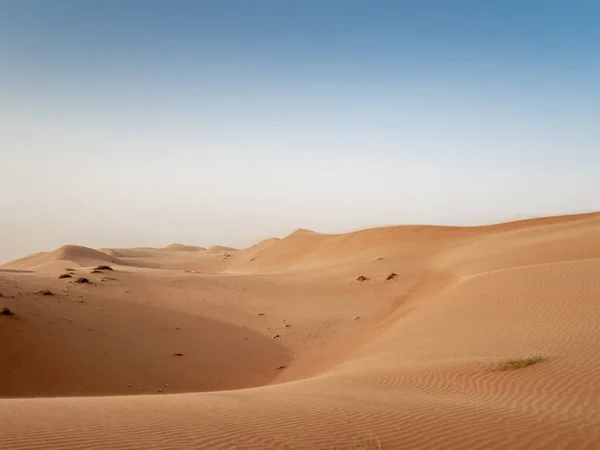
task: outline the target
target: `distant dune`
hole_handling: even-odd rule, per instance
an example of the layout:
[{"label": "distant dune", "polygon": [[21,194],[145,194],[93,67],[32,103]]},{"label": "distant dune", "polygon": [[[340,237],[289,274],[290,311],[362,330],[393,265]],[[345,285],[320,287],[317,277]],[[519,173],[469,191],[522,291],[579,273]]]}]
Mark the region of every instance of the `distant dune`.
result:
[{"label": "distant dune", "polygon": [[207,249],[206,248],[195,246],[186,245],[175,243],[173,243],[162,249],[159,250],[164,251],[174,251],[178,252],[182,251],[191,252],[203,251]]},{"label": "distant dune", "polygon": [[154,257],[160,249],[146,248],[121,248],[117,249],[103,248],[100,251],[114,257],[125,259],[129,258],[133,258]]},{"label": "distant dune", "polygon": [[101,251],[85,247],[74,245],[65,245],[51,252],[39,253],[10,262],[0,267],[10,269],[43,270],[43,269],[60,268],[66,266],[64,264],[78,266],[91,266],[110,263],[115,264],[124,264],[119,259]]},{"label": "distant dune", "polygon": [[237,249],[230,247],[215,245],[207,249],[207,253],[213,254],[217,253],[230,252],[236,251]]},{"label": "distant dune", "polygon": [[251,249],[261,250],[270,246],[281,240],[280,238],[268,238],[251,247]]},{"label": "distant dune", "polygon": [[[16,260],[0,268],[0,393],[1,449],[156,448],[253,449],[420,449],[443,450],[564,449],[600,449],[600,392],[596,376],[600,371],[600,345],[597,338],[600,291],[600,213],[544,218],[481,227],[393,226],[329,235],[301,229],[282,239],[267,239],[247,249],[203,248],[174,244],[163,249],[91,249],[72,245]],[[91,274],[90,266],[109,264],[113,269]],[[57,271],[72,268],[72,278],[58,278]],[[73,283],[83,273],[90,284]]]}]

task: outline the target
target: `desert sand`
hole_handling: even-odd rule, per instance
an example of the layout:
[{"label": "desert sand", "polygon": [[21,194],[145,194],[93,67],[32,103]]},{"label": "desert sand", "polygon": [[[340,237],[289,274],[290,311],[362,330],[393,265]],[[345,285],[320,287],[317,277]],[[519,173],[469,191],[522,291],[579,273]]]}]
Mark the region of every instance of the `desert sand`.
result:
[{"label": "desert sand", "polygon": [[[330,236],[302,229],[283,239],[268,239],[248,249],[207,248],[175,244],[165,248],[95,249],[69,245],[0,266],[0,308],[8,308],[12,314],[0,315],[0,449],[170,449],[193,448],[218,449],[600,449],[600,213],[536,219],[481,227],[396,226]],[[92,273],[100,264],[112,267]],[[74,282],[84,276],[90,283]]]}]

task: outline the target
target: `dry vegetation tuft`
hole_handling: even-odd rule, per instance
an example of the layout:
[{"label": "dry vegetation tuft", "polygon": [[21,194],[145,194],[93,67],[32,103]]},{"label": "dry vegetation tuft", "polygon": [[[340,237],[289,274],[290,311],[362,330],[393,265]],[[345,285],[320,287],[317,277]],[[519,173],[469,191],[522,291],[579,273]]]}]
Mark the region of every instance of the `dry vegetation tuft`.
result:
[{"label": "dry vegetation tuft", "polygon": [[502,362],[497,366],[497,370],[502,371],[515,370],[523,368],[540,363],[546,359],[539,355],[533,355],[522,358],[509,360]]}]

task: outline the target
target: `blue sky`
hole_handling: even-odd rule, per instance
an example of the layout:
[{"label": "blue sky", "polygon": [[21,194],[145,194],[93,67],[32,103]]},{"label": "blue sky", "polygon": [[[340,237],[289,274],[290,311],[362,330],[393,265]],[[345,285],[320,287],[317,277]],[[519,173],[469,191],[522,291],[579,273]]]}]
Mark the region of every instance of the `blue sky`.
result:
[{"label": "blue sky", "polygon": [[555,1],[262,1],[0,0],[0,261],[70,243],[92,246],[159,246],[174,242],[247,246],[264,237],[281,236],[300,226],[331,233],[384,224],[420,223],[479,224],[531,216],[600,210],[600,3],[591,0]]}]

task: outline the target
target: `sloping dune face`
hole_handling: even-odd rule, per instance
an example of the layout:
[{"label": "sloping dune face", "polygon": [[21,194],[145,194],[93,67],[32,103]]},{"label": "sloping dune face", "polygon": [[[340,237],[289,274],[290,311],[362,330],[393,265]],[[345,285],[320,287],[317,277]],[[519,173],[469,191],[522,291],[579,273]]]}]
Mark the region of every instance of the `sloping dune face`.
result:
[{"label": "sloping dune face", "polygon": [[[267,240],[251,248],[230,253],[187,252],[187,257],[157,251],[145,259],[161,267],[199,260],[206,273],[125,267],[91,277],[92,285],[77,285],[41,269],[36,273],[0,272],[0,301],[13,315],[0,315],[0,396],[0,416],[3,432],[0,448],[21,449],[39,448],[374,449],[600,449],[600,392],[597,379],[600,368],[600,340],[596,337],[600,315],[600,214],[546,218],[477,228],[413,226],[380,228],[339,235],[325,235],[301,230],[283,239]],[[54,296],[35,294],[42,289],[52,290]]]}]

